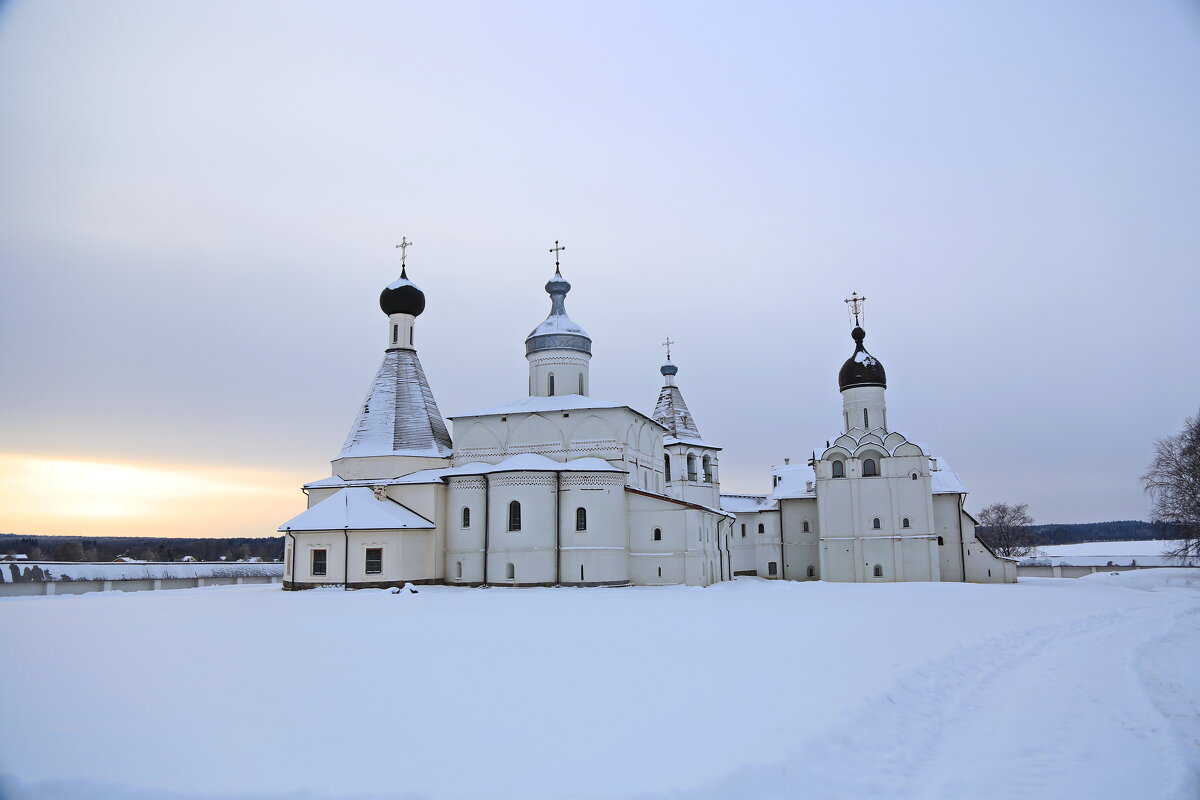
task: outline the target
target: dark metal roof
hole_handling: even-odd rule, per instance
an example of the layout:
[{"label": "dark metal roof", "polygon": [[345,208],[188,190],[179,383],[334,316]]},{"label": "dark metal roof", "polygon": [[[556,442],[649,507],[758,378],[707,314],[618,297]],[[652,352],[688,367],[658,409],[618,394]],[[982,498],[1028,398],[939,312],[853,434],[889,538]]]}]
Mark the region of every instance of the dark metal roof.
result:
[{"label": "dark metal roof", "polygon": [[856,344],[855,352],[844,364],[839,373],[839,384],[840,390],[861,386],[878,386],[886,388],[886,376],[884,368],[880,361],[869,354],[864,347],[865,331],[860,327],[855,327],[851,334]]}]

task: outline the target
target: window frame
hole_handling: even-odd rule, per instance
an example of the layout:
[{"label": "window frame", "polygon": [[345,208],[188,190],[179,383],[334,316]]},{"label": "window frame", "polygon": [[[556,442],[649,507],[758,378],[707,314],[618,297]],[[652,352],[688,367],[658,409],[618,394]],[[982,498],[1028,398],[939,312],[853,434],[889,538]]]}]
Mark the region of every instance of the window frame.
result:
[{"label": "window frame", "polygon": [[[383,574],[383,547],[368,547],[364,549],[364,574],[371,575]],[[373,559],[375,562],[374,569],[372,563]],[[373,558],[372,553],[378,554]]]},{"label": "window frame", "polygon": [[576,510],[575,530],[578,532],[587,532],[587,513],[585,507],[579,506]]},{"label": "window frame", "polygon": [[[324,577],[328,575],[328,548],[314,548],[310,550],[310,574],[315,577]],[[317,570],[318,562],[318,553],[320,557],[320,571]]]},{"label": "window frame", "polygon": [[509,502],[508,511],[507,530],[510,532],[519,532],[522,528],[522,521],[521,504],[516,499]]}]

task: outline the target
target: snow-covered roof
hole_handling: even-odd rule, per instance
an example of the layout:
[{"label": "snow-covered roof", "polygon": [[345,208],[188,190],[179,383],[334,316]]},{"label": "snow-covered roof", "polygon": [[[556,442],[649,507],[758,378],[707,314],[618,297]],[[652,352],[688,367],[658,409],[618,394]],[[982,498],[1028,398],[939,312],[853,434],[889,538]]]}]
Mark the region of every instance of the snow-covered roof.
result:
[{"label": "snow-covered roof", "polygon": [[731,495],[721,494],[720,499],[722,510],[731,513],[754,513],[779,510],[778,501],[769,495]]},{"label": "snow-covered roof", "polygon": [[579,324],[575,322],[565,313],[559,314],[552,313],[530,333],[528,338],[549,334],[572,334],[587,337],[587,333]]},{"label": "snow-covered roof", "polygon": [[341,489],[312,507],[281,525],[278,530],[305,531],[353,529],[358,530],[426,529],[435,527],[433,523],[390,498],[377,499],[372,489],[364,486],[354,486]]},{"label": "snow-covered roof", "polygon": [[395,349],[387,351],[338,458],[351,457],[395,455],[449,457],[452,449],[450,434],[438,408],[416,352],[412,350]]},{"label": "snow-covered roof", "polygon": [[[801,464],[799,465],[781,465],[772,467],[772,475],[774,488],[770,496],[773,500],[815,497],[815,473],[812,467]],[[810,481],[813,487],[809,489]]]},{"label": "snow-covered roof", "polygon": [[931,470],[931,485],[933,494],[966,494],[967,490],[959,478],[949,467],[943,458],[930,458],[938,464],[937,470]]},{"label": "snow-covered roof", "polygon": [[370,487],[377,486],[438,483],[452,476],[475,475],[520,471],[575,472],[613,472],[625,474],[627,471],[614,466],[604,459],[593,457],[585,457],[562,462],[537,454],[527,454],[513,455],[495,464],[483,462],[472,462],[455,467],[421,470],[391,479],[347,480],[335,476],[306,484],[304,488]]},{"label": "snow-covered roof", "polygon": [[700,439],[692,438],[685,438],[666,436],[663,443],[667,446],[680,444],[701,447],[713,450],[722,450],[723,448],[717,447],[706,442]]},{"label": "snow-covered roof", "polygon": [[703,445],[700,432],[682,396],[679,387],[675,385],[672,376],[668,376],[666,385],[662,387],[652,418],[667,429],[670,436],[678,440]]},{"label": "snow-covered roof", "polygon": [[548,397],[532,396],[519,398],[511,401],[483,408],[467,413],[451,416],[450,419],[459,419],[469,417],[523,413],[534,413],[550,411],[588,410],[595,409],[631,408],[624,404],[609,402],[577,394],[567,394]]}]

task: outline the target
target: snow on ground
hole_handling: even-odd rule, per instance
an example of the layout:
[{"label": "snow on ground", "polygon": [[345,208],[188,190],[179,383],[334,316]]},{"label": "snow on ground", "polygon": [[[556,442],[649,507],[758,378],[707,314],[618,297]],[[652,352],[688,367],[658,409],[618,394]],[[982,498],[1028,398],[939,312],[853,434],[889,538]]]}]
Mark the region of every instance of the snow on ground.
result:
[{"label": "snow on ground", "polygon": [[1200,566],[1200,560],[1184,564],[1163,555],[1163,548],[1174,543],[1161,540],[1140,540],[1142,541],[1098,542],[1041,546],[1036,556],[1022,560],[1023,564],[1052,564],[1086,566],[1122,565],[1129,565],[1134,562],[1141,566]]},{"label": "snow on ground", "polygon": [[20,798],[117,800],[386,798],[563,800],[567,798],[1045,798],[1196,798],[1200,791],[1200,570],[1160,569],[1078,579],[1024,579],[1017,585],[792,583],[745,579],[708,588],[510,589],[423,588],[419,594],[321,589],[289,594],[271,585],[0,599],[0,709],[0,755]]}]

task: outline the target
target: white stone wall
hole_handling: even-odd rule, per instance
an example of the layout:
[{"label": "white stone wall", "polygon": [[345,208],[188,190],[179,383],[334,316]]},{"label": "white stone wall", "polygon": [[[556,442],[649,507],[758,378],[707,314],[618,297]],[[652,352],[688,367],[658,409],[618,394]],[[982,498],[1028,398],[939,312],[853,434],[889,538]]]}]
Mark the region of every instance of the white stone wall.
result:
[{"label": "white stone wall", "polygon": [[[529,367],[529,396],[548,396],[576,395],[587,396],[590,390],[590,377],[589,373],[590,355],[576,350],[542,350],[527,356]],[[554,375],[554,391],[550,392],[550,378]]]}]

